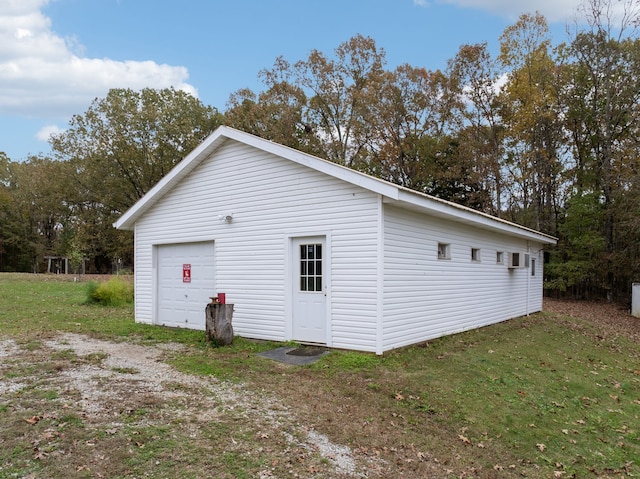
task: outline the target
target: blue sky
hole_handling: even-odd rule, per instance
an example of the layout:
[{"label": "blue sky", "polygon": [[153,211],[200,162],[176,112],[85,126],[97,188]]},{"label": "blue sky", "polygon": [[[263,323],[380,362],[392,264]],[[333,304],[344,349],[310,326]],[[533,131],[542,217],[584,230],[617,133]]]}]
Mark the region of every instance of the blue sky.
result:
[{"label": "blue sky", "polygon": [[21,161],[31,154],[49,154],[48,135],[66,129],[72,115],[85,113],[94,98],[103,98],[110,88],[165,88],[170,86],[192,92],[204,103],[224,111],[229,95],[240,88],[248,87],[258,91],[262,88],[257,76],[261,69],[271,67],[276,57],[281,56],[292,62],[305,58],[313,48],[329,55],[341,43],[358,34],[371,37],[386,51],[388,69],[404,63],[433,70],[443,69],[462,44],[486,42],[496,52],[500,34],[524,12],[541,11],[549,20],[555,43],[565,40],[565,24],[572,21],[580,0],[170,0],[1,0],[0,5],[0,148],[13,160]]}]

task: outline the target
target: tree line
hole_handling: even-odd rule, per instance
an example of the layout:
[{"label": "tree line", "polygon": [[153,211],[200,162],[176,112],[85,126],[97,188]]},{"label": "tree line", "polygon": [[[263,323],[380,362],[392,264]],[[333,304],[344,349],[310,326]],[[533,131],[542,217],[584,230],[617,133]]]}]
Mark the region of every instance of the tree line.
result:
[{"label": "tree line", "polygon": [[585,22],[568,28],[568,40],[554,46],[545,17],[539,14],[524,14],[501,34],[499,54],[492,54],[487,44],[462,45],[445,69],[434,71],[406,64],[388,70],[385,53],[371,38],[357,35],[338,46],[330,55],[314,50],[306,58],[292,63],[281,56],[259,74],[263,90],[242,89],[232,94],[223,113],[180,91],[112,89],[104,99],[96,99],[85,113],[73,117],[66,131],[51,138],[52,156],[33,157],[19,164],[0,154],[0,270],[40,270],[44,255],[65,256],[72,259],[91,258],[93,270],[108,270],[118,260],[131,264],[132,236],[112,229],[111,224],[216,127],[225,124],[415,190],[459,203],[558,237],[560,243],[546,255],[545,284],[548,290],[579,297],[628,298],[632,281],[640,281],[640,162],[638,155],[640,132],[640,45],[636,30],[640,21],[638,0],[588,0],[579,8]]}]

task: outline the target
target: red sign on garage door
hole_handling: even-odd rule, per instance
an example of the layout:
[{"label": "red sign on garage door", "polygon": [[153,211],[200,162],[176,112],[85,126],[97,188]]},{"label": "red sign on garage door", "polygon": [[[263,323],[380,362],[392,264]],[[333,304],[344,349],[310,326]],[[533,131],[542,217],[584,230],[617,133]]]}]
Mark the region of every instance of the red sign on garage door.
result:
[{"label": "red sign on garage door", "polygon": [[191,281],[191,264],[183,264],[183,283],[190,283]]}]

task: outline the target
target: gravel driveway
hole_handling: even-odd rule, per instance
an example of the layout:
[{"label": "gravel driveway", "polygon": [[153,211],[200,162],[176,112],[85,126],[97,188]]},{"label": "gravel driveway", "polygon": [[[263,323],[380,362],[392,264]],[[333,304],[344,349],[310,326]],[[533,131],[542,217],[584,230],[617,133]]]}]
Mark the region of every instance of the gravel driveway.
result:
[{"label": "gravel driveway", "polygon": [[[163,362],[163,358],[178,351],[185,346],[177,344],[140,345],[129,342],[110,342],[76,334],[64,334],[42,341],[42,347],[35,351],[26,351],[11,340],[0,342],[0,369],[9,362],[30,361],[35,364],[53,356],[58,358],[53,373],[48,375],[45,387],[57,389],[59,409],[73,409],[83,418],[84,426],[114,434],[130,422],[135,411],[152,411],[139,418],[139,424],[170,424],[182,429],[181,434],[197,437],[202,434],[201,426],[219,421],[238,424],[237,437],[232,433],[227,438],[231,450],[242,442],[246,454],[267,453],[273,456],[272,468],[265,468],[258,474],[260,478],[276,477],[277,472],[288,462],[292,464],[292,477],[320,477],[315,474],[322,468],[325,477],[347,478],[356,477],[373,477],[376,469],[367,458],[357,459],[348,447],[332,443],[327,437],[298,422],[294,414],[278,400],[263,392],[248,389],[243,385],[221,381],[209,376],[195,376],[182,373]],[[29,378],[18,376],[0,382],[0,400],[28,387]],[[46,417],[45,412],[39,417],[34,415],[33,422]]]}]

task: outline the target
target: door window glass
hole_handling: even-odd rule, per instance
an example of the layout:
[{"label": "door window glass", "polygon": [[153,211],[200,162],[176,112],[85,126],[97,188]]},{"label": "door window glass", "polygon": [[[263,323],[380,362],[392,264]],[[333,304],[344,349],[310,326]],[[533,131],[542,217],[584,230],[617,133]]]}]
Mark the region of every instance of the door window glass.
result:
[{"label": "door window glass", "polygon": [[322,244],[302,244],[300,247],[300,290],[308,292],[322,292]]}]

